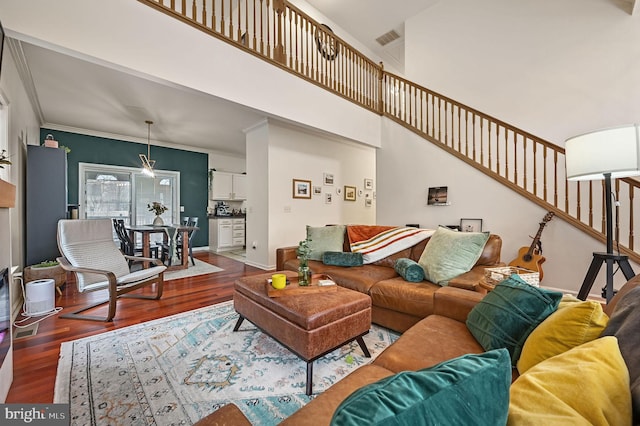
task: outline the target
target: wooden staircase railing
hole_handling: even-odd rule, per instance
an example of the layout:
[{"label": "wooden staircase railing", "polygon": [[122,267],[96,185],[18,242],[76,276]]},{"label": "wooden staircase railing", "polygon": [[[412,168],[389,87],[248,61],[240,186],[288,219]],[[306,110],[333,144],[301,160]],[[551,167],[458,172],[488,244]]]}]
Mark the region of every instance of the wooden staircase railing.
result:
[{"label": "wooden staircase railing", "polygon": [[[231,44],[380,115],[384,115],[458,158],[600,241],[605,242],[604,182],[568,182],[565,177],[564,149],[552,143],[384,70],[382,66],[374,63],[332,32],[330,28],[315,21],[285,0],[137,0]],[[614,240],[618,242],[614,248],[640,264],[640,252],[635,251],[637,239],[634,233],[636,192],[640,190],[640,182],[630,178],[613,180],[614,198],[620,203],[615,208]]]},{"label": "wooden staircase railing", "polygon": [[[384,115],[426,139],[535,203],[555,214],[579,229],[605,243],[606,219],[604,181],[571,182],[566,180],[564,149],[511,125],[402,78],[385,72],[382,81]],[[640,183],[633,178],[614,179],[614,196],[620,205],[615,207],[614,240],[618,242],[614,250],[618,250],[637,263],[640,259],[640,254],[635,251],[637,240],[634,234],[634,203]]]}]

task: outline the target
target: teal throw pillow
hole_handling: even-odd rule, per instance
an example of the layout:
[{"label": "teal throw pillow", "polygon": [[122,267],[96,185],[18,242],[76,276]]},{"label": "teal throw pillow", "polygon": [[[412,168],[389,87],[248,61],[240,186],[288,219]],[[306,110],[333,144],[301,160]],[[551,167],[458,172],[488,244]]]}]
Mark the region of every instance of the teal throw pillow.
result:
[{"label": "teal throw pillow", "polygon": [[309,247],[311,250],[309,257],[310,260],[322,261],[323,252],[330,251],[338,252],[343,250],[345,229],[345,225],[333,225],[331,226],[315,227],[307,226],[306,229],[309,242]]},{"label": "teal throw pillow", "polygon": [[506,348],[510,353],[513,365],[515,366],[519,358],[525,341],[531,332],[545,319],[556,310],[562,297],[562,293],[531,286],[514,274],[497,284],[470,312],[466,321],[466,325],[472,334],[485,350],[490,350],[500,348]]},{"label": "teal throw pillow", "polygon": [[343,252],[325,251],[322,258],[322,262],[326,265],[349,267],[356,266],[363,266],[363,257],[361,253]]},{"label": "teal throw pillow", "polygon": [[336,426],[386,425],[481,425],[492,426],[506,423],[507,419],[511,378],[511,366],[508,352],[504,348],[479,354],[468,354],[419,371],[407,371],[399,373],[358,389],[343,401],[334,413],[331,425]]},{"label": "teal throw pillow", "polygon": [[421,265],[411,259],[407,258],[400,258],[395,261],[394,266],[395,271],[405,280],[409,282],[421,282],[424,278],[424,271]]},{"label": "teal throw pillow", "polygon": [[489,232],[457,232],[445,227],[439,227],[430,239],[425,248],[418,262],[423,267],[426,280],[444,286],[452,279],[471,270],[482,254],[485,245],[489,237]]}]

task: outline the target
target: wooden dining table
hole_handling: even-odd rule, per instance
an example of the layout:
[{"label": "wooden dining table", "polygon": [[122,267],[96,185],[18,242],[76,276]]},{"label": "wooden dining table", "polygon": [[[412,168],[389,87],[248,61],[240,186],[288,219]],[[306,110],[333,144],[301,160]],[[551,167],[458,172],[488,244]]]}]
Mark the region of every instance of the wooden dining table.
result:
[{"label": "wooden dining table", "polygon": [[[169,243],[171,263],[166,270],[174,270],[187,269],[189,265],[189,240],[188,236],[190,231],[200,229],[196,226],[188,226],[180,224],[172,224],[170,225],[138,225],[125,227],[129,233],[132,241],[136,241],[135,234],[140,233],[142,237],[142,243],[143,257],[151,258],[151,234],[158,233],[162,233],[164,243]],[[177,258],[176,242],[179,234],[183,234],[181,239],[182,245],[181,249],[182,255],[182,259]],[[149,268],[149,261],[143,263],[144,268]]]}]

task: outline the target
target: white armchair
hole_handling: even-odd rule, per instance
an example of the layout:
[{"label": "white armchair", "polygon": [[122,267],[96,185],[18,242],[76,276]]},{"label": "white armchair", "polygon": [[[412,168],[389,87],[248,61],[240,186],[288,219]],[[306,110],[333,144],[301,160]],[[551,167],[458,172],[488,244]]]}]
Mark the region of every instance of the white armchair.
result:
[{"label": "white armchair", "polygon": [[[64,269],[75,274],[79,293],[104,289],[108,289],[108,299],[82,308],[73,312],[60,315],[65,318],[111,321],[116,314],[116,302],[119,297],[126,297],[157,300],[161,298],[163,289],[163,275],[166,268],[159,259],[144,258],[124,255],[113,241],[112,223],[110,219],[96,219],[94,220],[59,220],[58,225],[57,237],[59,250],[62,256],[57,259]],[[149,268],[131,272],[129,268],[128,260],[140,261],[146,260],[156,265]],[[81,313],[105,303],[109,303],[107,317],[85,314]],[[148,295],[140,294],[126,294],[143,287],[156,284],[155,294]]]}]

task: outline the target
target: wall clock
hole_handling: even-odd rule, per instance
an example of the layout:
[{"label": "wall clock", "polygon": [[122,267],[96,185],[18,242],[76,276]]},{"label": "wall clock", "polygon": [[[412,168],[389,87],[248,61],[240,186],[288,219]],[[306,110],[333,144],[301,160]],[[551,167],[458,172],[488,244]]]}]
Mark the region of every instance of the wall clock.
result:
[{"label": "wall clock", "polygon": [[317,47],[320,53],[325,59],[330,60],[334,60],[337,56],[339,52],[339,45],[337,40],[332,36],[333,32],[331,28],[324,24],[320,24],[320,27],[317,28],[315,32],[315,39]]}]

